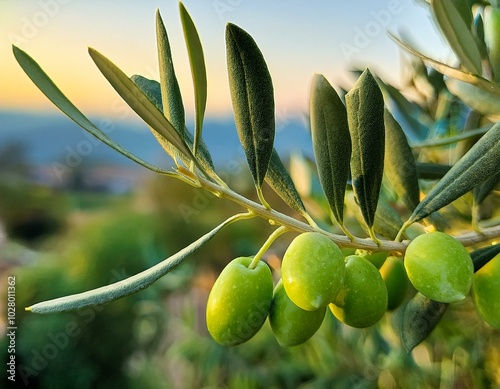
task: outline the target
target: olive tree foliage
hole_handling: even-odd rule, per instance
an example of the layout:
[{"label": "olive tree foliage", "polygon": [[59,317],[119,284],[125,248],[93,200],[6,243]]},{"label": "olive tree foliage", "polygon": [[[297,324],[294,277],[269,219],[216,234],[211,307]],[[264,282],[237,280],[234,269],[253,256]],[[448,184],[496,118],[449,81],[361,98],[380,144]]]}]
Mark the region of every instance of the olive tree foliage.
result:
[{"label": "olive tree foliage", "polygon": [[[453,236],[465,246],[486,246],[470,253],[477,270],[497,254],[500,246],[487,244],[500,236],[499,220],[481,219],[481,206],[498,184],[500,175],[500,47],[498,36],[500,25],[499,9],[481,4],[469,7],[450,0],[434,0],[428,5],[437,24],[459,61],[459,65],[453,66],[429,58],[398,37],[392,37],[412,57],[413,77],[410,87],[419,97],[418,101],[409,101],[404,93],[365,69],[345,96],[339,94],[323,75],[317,74],[312,77],[309,118],[314,154],[314,165],[299,157],[293,161],[302,171],[320,183],[322,193],[299,193],[287,168],[274,148],[275,114],[273,84],[264,56],[250,34],[240,27],[230,23],[225,27],[227,70],[236,127],[255,187],[257,201],[243,196],[231,188],[219,175],[203,138],[202,130],[207,96],[207,79],[202,44],[194,23],[184,6],[180,3],[180,14],[191,67],[195,100],[195,123],[193,132],[186,128],[184,106],[174,68],[167,32],[159,12],[155,14],[160,80],[151,80],[139,75],[129,76],[97,50],[89,47],[89,55],[104,76],[123,99],[144,121],[176,166],[172,169],[163,169],[147,162],[117,144],[81,112],[52,81],[33,58],[18,47],[13,47],[14,57],[34,83],[62,112],[88,132],[120,153],[147,169],[197,188],[203,188],[217,197],[227,199],[241,206],[242,213],[231,216],[187,247],[156,265],[127,279],[86,292],[37,303],[27,308],[31,312],[44,314],[79,309],[86,306],[107,303],[146,288],[175,268],[227,226],[242,219],[259,219],[280,228],[255,256],[259,260],[275,238],[287,231],[321,233],[343,248],[353,248],[402,256],[419,226],[438,229],[447,229],[444,213],[456,200],[473,198],[469,216],[469,232]],[[427,336],[447,307],[418,294],[404,306],[400,332],[404,346],[410,350]],[[279,212],[264,198],[263,185],[269,185],[291,209],[289,214]],[[456,161],[449,167],[430,157],[437,149],[455,146]],[[343,219],[346,211],[356,215],[364,235],[356,236],[347,229]],[[413,328],[411,324],[425,319],[429,325]],[[307,209],[319,196],[313,215]],[[455,120],[466,115],[466,121]]]}]

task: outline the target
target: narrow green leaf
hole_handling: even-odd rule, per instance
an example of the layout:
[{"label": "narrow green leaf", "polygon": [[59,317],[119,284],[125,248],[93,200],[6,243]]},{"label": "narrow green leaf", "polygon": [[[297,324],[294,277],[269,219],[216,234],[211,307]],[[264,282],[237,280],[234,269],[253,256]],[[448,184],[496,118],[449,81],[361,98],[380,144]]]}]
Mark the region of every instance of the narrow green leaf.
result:
[{"label": "narrow green leaf", "polygon": [[[158,109],[163,112],[161,86],[157,81],[148,79],[142,76],[134,75],[130,78]],[[154,136],[167,153],[174,158],[179,157],[187,167],[191,161],[183,154],[179,153],[177,149],[160,134],[150,128]],[[201,138],[199,149],[199,153],[196,157],[205,170],[210,173],[215,172],[213,161],[207,146]],[[192,149],[193,145],[193,137],[190,132],[185,129],[181,135],[190,148]]]},{"label": "narrow green leaf", "polygon": [[119,145],[106,135],[103,131],[98,128],[66,97],[41,68],[28,54],[13,45],[13,52],[16,59],[24,71],[33,82],[44,94],[49,100],[78,125],[101,141],[131,160],[152,171],[164,174],[172,174],[172,173],[150,164],[130,152]]},{"label": "narrow green leaf", "polygon": [[495,94],[474,85],[455,79],[447,79],[445,82],[450,92],[459,98],[470,107],[482,114],[490,117],[494,120],[500,120],[500,95]]},{"label": "narrow green leaf", "polygon": [[310,98],[310,121],[314,153],[317,165],[320,182],[334,216],[339,223],[343,223],[344,200],[347,183],[350,171],[350,162],[352,146],[347,119],[347,111],[339,96],[324,76],[316,74],[313,79]]},{"label": "narrow green leaf", "polygon": [[123,73],[120,69],[104,56],[93,48],[89,48],[89,53],[96,65],[113,87],[124,100],[153,130],[157,132],[188,158],[196,163],[198,168],[202,171],[204,171],[181,136],[163,114],[136,85],[132,80]]},{"label": "narrow green leaf", "polygon": [[[451,0],[451,1],[456,9],[456,10],[464,22],[466,26],[470,29],[473,23],[473,17],[471,9],[472,4],[467,0],[466,1],[462,0]],[[476,0],[472,0],[473,3]]]},{"label": "narrow green leaf", "polygon": [[287,205],[301,214],[305,214],[306,212],[303,202],[288,172],[275,149],[273,147],[273,150],[268,170],[265,179],[266,181]]},{"label": "narrow green leaf", "polygon": [[172,124],[175,129],[183,136],[185,131],[185,114],[182,97],[177,79],[175,73],[172,55],[167,32],[160,14],[159,9],[156,12],[156,26],[157,44],[161,91],[161,100],[163,103],[163,112],[166,117]]},{"label": "narrow green leaf", "polygon": [[437,139],[433,138],[427,140],[421,143],[413,143],[410,145],[412,149],[430,148],[447,146],[448,145],[453,145],[461,141],[468,140],[475,138],[479,135],[485,134],[493,126],[489,124],[480,128],[468,130],[453,136],[449,136]]},{"label": "narrow green leaf", "polygon": [[[403,224],[400,216],[388,203],[382,195],[379,199],[373,225],[373,231],[377,234],[386,238],[392,240],[396,237]],[[352,211],[362,227],[365,227],[367,233],[370,232],[368,228],[363,225],[364,219],[360,209],[357,205],[352,192],[348,190],[346,197],[346,201],[347,209],[353,210]]]},{"label": "narrow green leaf", "polygon": [[128,278],[103,287],[80,293],[38,303],[25,309],[29,311],[42,314],[75,310],[94,305],[104,304],[137,292],[148,287],[162,277],[177,267],[190,255],[194,253],[218,233],[225,226],[234,221],[234,217],[222,223],[206,234],[177,253],[146,270]]},{"label": "narrow green leaf", "polygon": [[492,259],[500,253],[500,244],[497,244],[489,246],[473,251],[470,255],[474,266],[474,272],[478,271]]},{"label": "narrow green leaf", "polygon": [[385,173],[390,183],[398,195],[408,208],[413,211],[419,202],[419,188],[417,170],[415,159],[406,137],[402,129],[389,111],[385,110],[384,116],[385,126],[385,154],[384,165]]},{"label": "narrow green leaf", "polygon": [[346,108],[352,144],[351,172],[353,188],[356,200],[360,207],[365,221],[369,228],[373,226],[376,209],[383,175],[385,138],[384,117],[384,102],[382,94],[370,71],[366,69],[346,96]]},{"label": "narrow green leaf", "polygon": [[468,26],[455,6],[452,0],[431,0],[431,9],[438,26],[461,63],[468,71],[478,75],[482,75],[481,55],[475,41],[470,29],[471,23]]},{"label": "narrow green leaf", "polygon": [[480,205],[491,192],[495,187],[496,185],[500,183],[500,170],[497,173],[488,179],[478,186],[474,188],[473,194],[474,198],[474,205]]},{"label": "narrow green leaf", "polygon": [[453,166],[438,164],[417,162],[417,173],[419,179],[434,180],[438,180],[445,176],[451,168]]},{"label": "narrow green leaf", "polygon": [[404,224],[408,225],[424,218],[436,211],[449,204],[475,187],[496,174],[500,171],[500,122],[494,125],[449,171],[436,185],[427,195],[424,199],[415,209],[409,220]]},{"label": "narrow green leaf", "polygon": [[408,353],[415,347],[428,337],[429,335],[436,326],[444,314],[449,304],[434,301],[424,296],[419,292],[411,299],[410,299],[403,308],[400,332],[400,336],[403,346]]},{"label": "narrow green leaf", "polygon": [[408,101],[404,95],[396,88],[391,85],[385,83],[379,79],[378,81],[384,96],[389,105],[392,101],[395,106],[393,111],[399,113],[402,119],[405,132],[409,137],[412,142],[420,141],[426,138],[429,132],[428,127],[430,127],[433,120],[428,115],[422,108],[415,103]]},{"label": "narrow green leaf", "polygon": [[251,173],[256,186],[259,190],[264,180],[272,153],[275,133],[274,91],[270,74],[263,56],[257,45],[251,36],[238,26],[228,23],[226,30],[226,41],[227,61],[230,89],[236,125],[240,141],[244,149]]},{"label": "narrow green leaf", "polygon": [[484,24],[485,42],[488,49],[489,58],[493,69],[493,73],[496,81],[500,83],[500,7],[498,6],[485,7],[484,14]]},{"label": "narrow green leaf", "polygon": [[389,34],[393,40],[410,53],[420,58],[431,65],[436,70],[446,76],[460,80],[477,86],[496,95],[500,96],[500,85],[492,82],[476,74],[462,71],[428,57],[420,53],[397,38],[393,35]]},{"label": "narrow green leaf", "polygon": [[198,151],[198,147],[200,143],[207,98],[207,81],[205,63],[203,51],[200,39],[194,23],[189,14],[182,3],[179,3],[180,14],[190,63],[194,87],[195,105],[195,127],[194,136],[193,153],[196,155]]}]

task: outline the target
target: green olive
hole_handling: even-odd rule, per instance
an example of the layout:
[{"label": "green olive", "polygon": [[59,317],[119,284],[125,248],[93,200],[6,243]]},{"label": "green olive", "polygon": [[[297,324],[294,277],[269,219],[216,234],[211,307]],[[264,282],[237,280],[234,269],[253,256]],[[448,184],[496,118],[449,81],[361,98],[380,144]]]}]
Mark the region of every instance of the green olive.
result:
[{"label": "green olive", "polygon": [[305,342],[314,335],[323,321],[326,311],[326,306],[314,311],[307,311],[300,308],[293,303],[287,295],[283,286],[282,280],[280,280],[274,290],[273,300],[270,311],[269,317],[270,325],[277,340],[280,345],[286,347],[298,345]]},{"label": "green olive", "polygon": [[404,300],[407,294],[409,282],[403,263],[402,259],[394,256],[389,256],[379,270],[385,282],[388,294],[388,303],[387,310],[395,310]]},{"label": "green olive", "polygon": [[350,326],[358,328],[368,327],[378,322],[382,317],[387,309],[388,297],[386,286],[379,271],[371,262],[364,258],[359,256],[354,255],[346,258],[346,271],[343,285],[334,302],[329,305],[330,309],[335,317],[342,322]]},{"label": "green olive", "polygon": [[433,300],[444,303],[456,302],[465,299],[472,285],[473,265],[471,258],[464,246],[454,238],[444,233],[436,231],[418,236],[408,245],[405,256],[404,265],[410,281],[417,290],[425,296]]},{"label": "green olive", "polygon": [[344,261],[342,253],[338,246],[323,234],[312,232],[308,232],[300,235],[293,240],[284,255],[282,263],[282,279],[285,290],[290,299],[298,306],[305,310],[312,311],[326,306],[335,299],[341,287],[345,272]]},{"label": "green olive", "polygon": [[223,345],[230,346],[241,344],[253,337],[263,325],[268,315],[273,295],[273,282],[271,272],[266,263],[259,261],[255,269],[249,269],[252,257],[239,257],[230,262],[223,270],[214,284],[208,299],[206,313],[206,318],[208,330],[214,340]]},{"label": "green olive", "polygon": [[500,254],[498,254],[473,275],[473,295],[476,309],[481,317],[494,328],[500,329]]}]

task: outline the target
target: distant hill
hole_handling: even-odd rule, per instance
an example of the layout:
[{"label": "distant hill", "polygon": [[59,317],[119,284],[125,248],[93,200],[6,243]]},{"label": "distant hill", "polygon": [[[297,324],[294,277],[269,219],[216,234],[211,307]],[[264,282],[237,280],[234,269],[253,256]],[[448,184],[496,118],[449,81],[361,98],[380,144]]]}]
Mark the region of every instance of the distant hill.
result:
[{"label": "distant hill", "polygon": [[[21,145],[29,162],[36,165],[47,165],[57,161],[63,163],[81,157],[84,164],[100,164],[122,166],[133,166],[134,163],[95,139],[64,115],[48,115],[28,113],[0,111],[0,152],[9,145],[16,144]],[[114,140],[140,157],[154,164],[165,167],[171,165],[171,160],[163,151],[145,125],[137,121],[130,122],[114,119],[108,121],[114,128],[109,134]],[[206,119],[203,136],[209,148],[216,165],[221,166],[232,160],[245,158],[239,142],[233,120],[216,120]],[[298,149],[309,155],[313,152],[310,136],[303,122],[296,118],[279,125],[274,145],[282,157],[286,158],[291,150]],[[103,119],[97,118],[93,121],[97,126]]]}]

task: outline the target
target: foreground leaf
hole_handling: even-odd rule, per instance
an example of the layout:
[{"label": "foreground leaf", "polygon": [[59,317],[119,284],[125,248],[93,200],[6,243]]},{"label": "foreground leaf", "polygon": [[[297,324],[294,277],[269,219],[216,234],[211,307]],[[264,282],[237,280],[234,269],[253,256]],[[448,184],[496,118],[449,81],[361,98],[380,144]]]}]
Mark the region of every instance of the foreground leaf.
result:
[{"label": "foreground leaf", "polygon": [[415,347],[428,337],[428,336],[437,325],[447,309],[448,304],[434,301],[417,292],[413,298],[408,301],[402,309],[402,316],[400,332],[400,336],[404,349],[409,353]]},{"label": "foreground leaf", "polygon": [[433,188],[419,205],[415,209],[413,213],[405,224],[405,226],[422,219],[434,212],[449,204],[483,182],[496,174],[500,171],[500,122],[492,127],[448,172]]},{"label": "foreground leaf", "polygon": [[179,3],[180,14],[189,58],[194,88],[195,104],[195,124],[193,148],[194,155],[197,155],[199,145],[201,140],[202,130],[207,98],[207,81],[205,63],[203,51],[200,39],[194,23],[189,14],[182,3]]},{"label": "foreground leaf", "polygon": [[185,114],[182,97],[173,64],[173,60],[167,32],[160,14],[159,9],[156,12],[156,26],[157,44],[159,67],[160,76],[161,94],[162,110],[167,119],[171,122],[174,127],[182,137],[185,131]]},{"label": "foreground leaf", "polygon": [[339,223],[343,225],[344,198],[350,171],[351,143],[346,108],[337,93],[324,76],[318,74],[313,77],[310,101],[310,120],[314,153],[318,170],[319,178],[329,204],[334,216]]},{"label": "foreground leaf", "polygon": [[137,292],[148,287],[162,277],[177,267],[190,255],[194,253],[218,233],[223,228],[237,219],[237,214],[222,223],[206,234],[177,253],[154,266],[142,272],[121,281],[82,293],[67,296],[38,303],[26,308],[27,311],[44,314],[49,313],[70,311],[93,305],[104,304]]},{"label": "foreground leaf", "polygon": [[16,59],[22,68],[33,82],[45,95],[49,100],[78,125],[101,141],[131,160],[152,171],[164,174],[173,174],[170,172],[150,164],[133,154],[119,145],[106,135],[103,131],[98,128],[66,97],[41,68],[28,54],[13,45],[13,52]]},{"label": "foreground leaf", "polygon": [[271,77],[262,54],[252,37],[242,29],[233,24],[229,23],[226,28],[226,41],[227,61],[230,89],[236,125],[240,141],[244,149],[251,173],[256,186],[259,192],[267,171],[272,152],[275,133],[274,92]]},{"label": "foreground leaf", "polygon": [[470,29],[470,25],[466,24],[463,18],[451,0],[431,0],[431,9],[438,26],[454,52],[457,56],[464,68],[473,73],[480,75],[482,74],[481,55],[475,41]]},{"label": "foreground leaf", "polygon": [[500,244],[497,244],[489,246],[476,250],[471,253],[471,258],[473,262],[474,268],[474,272],[478,271],[492,259],[500,253]]},{"label": "foreground leaf", "polygon": [[287,205],[301,214],[304,215],[306,212],[304,205],[287,170],[283,164],[278,154],[274,148],[267,173],[265,179],[266,181]]},{"label": "foreground leaf", "polygon": [[361,209],[365,221],[369,228],[373,226],[376,209],[383,175],[384,163],[385,132],[384,123],[384,100],[377,83],[367,68],[346,96],[346,104],[349,129],[351,135],[352,147],[351,172],[353,189],[357,202]]},{"label": "foreground leaf", "polygon": [[499,172],[485,181],[474,189],[473,193],[474,199],[474,203],[476,206],[481,204],[490,193],[494,189],[496,185],[500,183],[500,170]]},{"label": "foreground leaf", "polygon": [[390,183],[398,195],[408,208],[413,211],[419,202],[419,189],[417,169],[415,159],[413,155],[412,150],[402,129],[389,111],[385,110],[384,116],[385,126],[385,150],[384,165],[385,173]]}]

